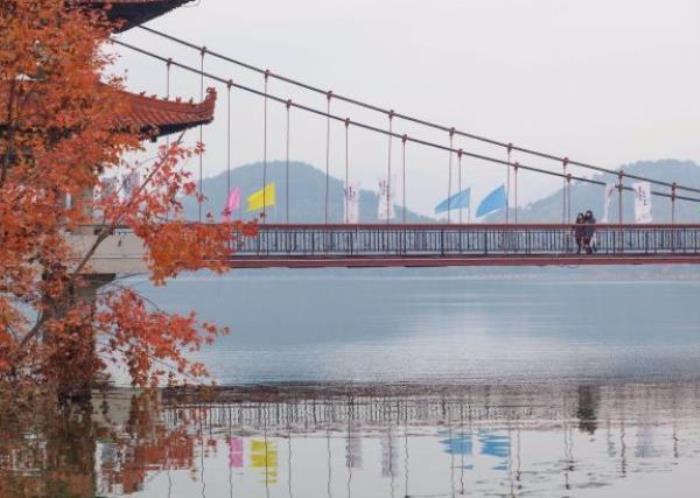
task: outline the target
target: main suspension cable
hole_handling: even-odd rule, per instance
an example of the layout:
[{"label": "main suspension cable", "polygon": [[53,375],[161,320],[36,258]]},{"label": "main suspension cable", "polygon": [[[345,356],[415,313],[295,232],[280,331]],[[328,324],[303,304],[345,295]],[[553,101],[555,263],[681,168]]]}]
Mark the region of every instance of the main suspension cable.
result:
[{"label": "main suspension cable", "polygon": [[[518,146],[502,141],[463,131],[423,119],[404,114],[359,100],[334,93],[335,99],[346,103],[389,116],[419,125],[447,132],[454,129],[454,134],[463,137],[526,154],[541,158],[558,162],[562,162],[564,157],[527,148]],[[194,44],[183,39],[140,24],[137,28],[195,50],[205,49],[211,56],[254,72],[263,73],[268,72],[269,76],[283,82],[320,94],[326,94],[327,90],[295,79],[271,72],[270,71]],[[617,175],[617,170],[606,168],[583,162],[569,160],[568,164],[603,173]],[[674,183],[632,174],[625,174],[627,178],[650,183],[671,188]],[[682,185],[676,185],[676,189],[684,190],[689,192],[700,193],[700,188],[696,188]],[[113,39],[117,43],[121,42]]]},{"label": "main suspension cable", "polygon": [[[251,94],[285,105],[289,100],[236,82],[232,82],[231,86]],[[345,122],[345,118],[302,104],[292,102],[291,107],[340,122]],[[459,152],[445,145],[414,137],[407,137],[407,141],[435,149],[453,153]],[[169,59],[152,52],[118,40],[114,40],[115,43],[150,57],[164,62]],[[486,162],[503,165],[510,164],[505,160],[473,152],[463,151],[463,155]],[[519,164],[520,169],[563,179],[564,174],[539,167]],[[388,130],[368,124],[356,121],[350,121],[351,125],[374,133],[386,135],[391,134]],[[580,176],[570,176],[571,180],[602,186],[606,186],[606,182]],[[228,84],[230,80],[208,72],[201,72],[205,77],[222,84]],[[196,74],[200,73],[199,69],[171,60],[171,65]],[[700,203],[700,198],[676,195],[675,199]],[[652,195],[667,198],[671,198],[670,192],[652,191]],[[616,173],[620,177],[635,178],[631,175],[620,171]],[[393,131],[391,133],[394,138],[399,138],[403,136]],[[631,187],[622,185],[622,190],[633,191]],[[617,187],[620,188],[621,180]]]}]

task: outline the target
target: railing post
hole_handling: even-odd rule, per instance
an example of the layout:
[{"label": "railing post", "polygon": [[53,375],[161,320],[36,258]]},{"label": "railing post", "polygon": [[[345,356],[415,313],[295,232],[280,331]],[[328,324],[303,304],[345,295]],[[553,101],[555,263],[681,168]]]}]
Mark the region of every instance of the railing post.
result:
[{"label": "railing post", "polygon": [[526,230],[526,242],[527,240],[526,248],[527,246],[526,254],[529,255],[531,254],[532,250],[531,244],[532,244],[531,236],[531,232],[528,228],[528,230]]},{"label": "railing post", "polygon": [[644,233],[645,245],[645,249],[644,251],[645,255],[649,254],[649,235],[648,231],[645,230]]}]

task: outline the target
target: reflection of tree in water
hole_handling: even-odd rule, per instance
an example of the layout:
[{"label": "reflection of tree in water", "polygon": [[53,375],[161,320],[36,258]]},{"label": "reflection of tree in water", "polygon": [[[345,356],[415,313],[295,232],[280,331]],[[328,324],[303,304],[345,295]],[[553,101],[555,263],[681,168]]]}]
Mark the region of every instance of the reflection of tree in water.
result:
[{"label": "reflection of tree in water", "polygon": [[163,469],[192,469],[194,465],[194,445],[200,435],[188,431],[198,412],[189,412],[178,427],[167,427],[162,421],[162,411],[157,398],[147,393],[131,398],[113,400],[110,414],[121,409],[126,415],[122,421],[106,417],[106,406],[98,407],[95,400],[60,405],[47,400],[34,400],[31,409],[26,406],[16,409],[6,402],[0,411],[0,497],[5,498],[94,498],[100,492],[131,493],[142,489],[148,472]]},{"label": "reflection of tree in water", "polygon": [[597,428],[597,412],[600,400],[599,386],[582,385],[578,387],[578,405],[576,413],[579,420],[579,430],[594,434]]},{"label": "reflection of tree in water", "polygon": [[62,407],[39,398],[33,399],[31,407],[23,404],[5,403],[0,412],[0,495],[4,498],[45,497],[94,497],[95,477],[95,432],[91,423],[92,407],[89,403],[72,404]]},{"label": "reflection of tree in water", "polygon": [[195,428],[201,414],[196,409],[187,414],[187,418],[182,420],[183,424],[177,427],[166,428],[162,420],[162,411],[157,397],[151,394],[146,394],[129,399],[128,417],[121,428],[118,422],[110,427],[107,432],[103,432],[105,439],[100,441],[101,457],[100,479],[107,492],[131,493],[142,489],[148,471],[153,470],[168,469],[173,470],[194,468],[195,445],[201,434],[188,434],[188,425]]}]

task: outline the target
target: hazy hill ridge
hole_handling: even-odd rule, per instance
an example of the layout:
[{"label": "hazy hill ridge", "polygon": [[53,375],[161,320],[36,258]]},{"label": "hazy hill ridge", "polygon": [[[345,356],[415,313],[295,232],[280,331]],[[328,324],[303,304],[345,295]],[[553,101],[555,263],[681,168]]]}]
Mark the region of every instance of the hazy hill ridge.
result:
[{"label": "hazy hill ridge", "polygon": [[[324,222],[325,173],[305,162],[290,162],[290,222],[303,223]],[[628,173],[700,188],[700,167],[692,161],[667,160],[645,161],[622,165],[624,171]],[[519,222],[561,222],[562,212],[562,191],[560,190],[518,210]],[[231,170],[231,185],[241,187],[243,195],[242,210],[235,215],[244,219],[251,219],[256,213],[245,213],[245,197],[262,187],[262,163],[252,163]],[[591,208],[600,220],[603,215],[603,187],[581,182],[573,182],[572,187],[572,215]],[[285,222],[285,189],[286,165],[284,161],[273,161],[268,163],[267,182],[275,182],[277,187],[277,206],[268,210],[268,221],[273,222]],[[203,189],[207,200],[203,212],[211,211],[217,218],[223,208],[226,196],[226,172],[203,180]],[[331,176],[329,184],[329,222],[342,222],[344,197],[342,180]],[[361,190],[359,203],[360,221],[370,223],[378,221],[378,196],[372,184],[369,188]],[[676,217],[677,222],[700,222],[700,204],[677,200]],[[652,213],[655,222],[669,222],[671,215],[670,200],[653,196]],[[632,192],[625,192],[623,199],[624,220],[631,223],[634,219]],[[406,218],[408,222],[433,223],[436,219],[418,214],[408,209]],[[197,207],[194,201],[188,200],[185,205],[185,216],[191,220],[197,219]],[[505,213],[501,210],[487,217],[485,221],[498,222],[503,221]],[[610,210],[612,222],[617,222],[618,201],[615,195]],[[616,176],[600,173],[592,178],[605,182],[616,182]],[[402,207],[395,205],[397,223],[402,220]],[[677,194],[700,198],[700,194],[684,192],[679,190]],[[653,190],[664,191],[662,187],[656,186]],[[625,184],[630,185],[635,180],[626,180]]]},{"label": "hazy hill ridge", "polygon": [[[668,182],[673,182],[700,189],[700,166],[690,161],[682,161],[667,159],[656,161],[641,161],[621,166],[624,172]],[[556,192],[518,210],[518,220],[522,222],[561,222],[562,214],[562,188]],[[604,187],[582,182],[573,182],[571,189],[572,216],[589,209],[593,210],[599,220],[603,217],[604,207]],[[700,222],[700,204],[676,200],[676,222]],[[671,221],[671,204],[670,199],[657,196],[652,196],[652,214],[654,222],[664,223]],[[632,193],[626,191],[623,195],[623,216],[625,222],[634,222],[634,201]],[[618,222],[618,198],[616,194],[610,205],[610,222]],[[617,183],[617,177],[609,174],[597,174],[591,178],[604,182]],[[505,213],[501,211],[488,217],[488,221],[502,221]],[[700,194],[678,190],[677,194],[700,199]],[[652,185],[652,190],[670,193],[670,188]],[[638,180],[626,179],[625,184],[630,185]]]}]

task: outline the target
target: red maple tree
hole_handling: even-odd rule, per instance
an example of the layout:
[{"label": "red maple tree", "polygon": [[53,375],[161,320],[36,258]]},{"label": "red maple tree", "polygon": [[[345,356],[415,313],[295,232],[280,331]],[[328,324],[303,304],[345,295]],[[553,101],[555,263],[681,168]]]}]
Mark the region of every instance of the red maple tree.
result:
[{"label": "red maple tree", "polygon": [[[203,152],[203,145],[186,149],[179,138],[160,148],[158,156],[143,174],[144,180],[126,197],[107,191],[95,198],[91,193],[100,190],[100,178],[114,173],[134,170],[137,166],[124,160],[125,155],[142,150],[143,131],[129,126],[122,79],[105,76],[114,58],[104,49],[114,28],[102,11],[80,7],[83,3],[60,0],[3,0],[0,4],[0,212],[0,380],[7,385],[48,385],[69,396],[85,390],[110,361],[125,361],[134,385],[152,385],[173,378],[172,371],[199,378],[206,373],[202,365],[187,360],[187,352],[198,348],[227,330],[199,321],[194,314],[179,315],[155,309],[133,289],[105,285],[95,297],[89,259],[117,228],[127,228],[143,240],[151,281],[160,286],[183,271],[206,270],[226,272],[233,239],[254,235],[256,226],[237,222],[191,224],[184,221],[182,196],[197,196],[196,187],[183,165],[185,159]],[[70,245],[68,234],[80,232],[88,224],[95,237],[88,250],[78,251]]]}]

